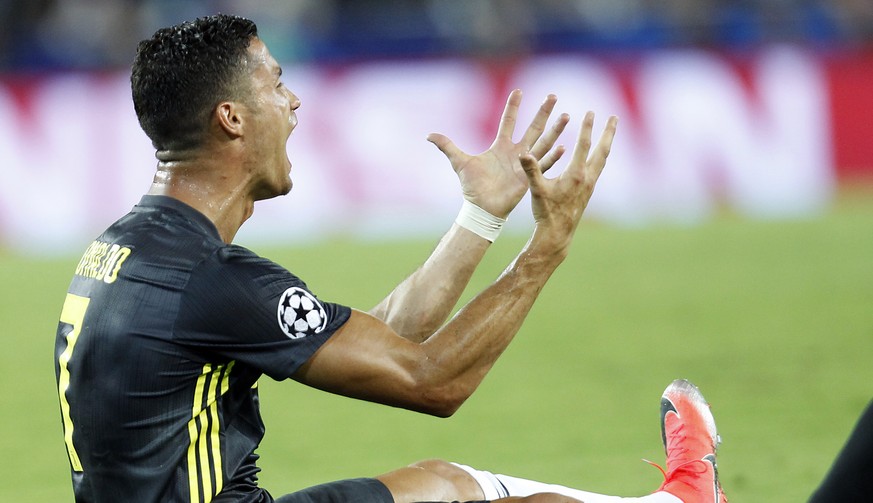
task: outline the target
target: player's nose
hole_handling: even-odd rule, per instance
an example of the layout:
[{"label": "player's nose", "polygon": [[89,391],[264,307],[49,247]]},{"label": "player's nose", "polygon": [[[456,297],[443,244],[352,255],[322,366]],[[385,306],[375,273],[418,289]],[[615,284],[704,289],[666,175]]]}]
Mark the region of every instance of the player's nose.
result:
[{"label": "player's nose", "polygon": [[288,90],[290,105],[291,110],[294,111],[298,109],[301,105],[301,102],[299,98],[294,93],[289,90]]}]

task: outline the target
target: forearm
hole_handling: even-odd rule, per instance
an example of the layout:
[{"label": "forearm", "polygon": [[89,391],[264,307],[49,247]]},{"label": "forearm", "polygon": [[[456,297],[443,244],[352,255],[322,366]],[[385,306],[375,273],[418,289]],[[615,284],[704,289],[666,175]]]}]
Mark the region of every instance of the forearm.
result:
[{"label": "forearm", "polygon": [[454,223],[452,228],[446,233],[425,263],[396,287],[389,295],[370,311],[372,315],[384,321],[400,335],[415,342],[423,341],[433,334],[446,320],[466,287],[474,271],[481,261],[491,243]]},{"label": "forearm", "polygon": [[473,393],[492,366],[514,338],[546,282],[565,257],[566,253],[548,253],[535,249],[529,244],[495,282],[470,301],[443,327],[422,345],[428,361],[434,364],[426,366],[427,370],[441,375],[431,376],[429,380],[445,383],[452,388],[448,393],[456,395],[457,405]]},{"label": "forearm", "polygon": [[475,390],[491,367],[515,336],[538,294],[561,260],[559,255],[537,253],[528,246],[494,283],[469,302],[449,321],[424,342],[416,343],[400,337],[382,321],[365,313],[353,311],[349,321],[320,348],[295,374],[294,378],[311,386],[343,395],[440,416],[451,416]]}]

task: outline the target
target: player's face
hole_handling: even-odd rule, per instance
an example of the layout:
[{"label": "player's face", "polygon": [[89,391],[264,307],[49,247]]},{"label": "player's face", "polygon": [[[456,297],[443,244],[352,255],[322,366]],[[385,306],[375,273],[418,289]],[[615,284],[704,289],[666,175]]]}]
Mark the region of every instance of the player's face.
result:
[{"label": "player's face", "polygon": [[292,184],[290,176],[291,164],[287,154],[286,143],[297,122],[295,110],[300,106],[300,101],[280,80],[282,72],[281,68],[260,39],[254,38],[248,50],[254,102],[253,113],[247,131],[249,150],[250,167],[253,177],[252,193],[255,199],[264,199],[286,194],[291,190]]}]

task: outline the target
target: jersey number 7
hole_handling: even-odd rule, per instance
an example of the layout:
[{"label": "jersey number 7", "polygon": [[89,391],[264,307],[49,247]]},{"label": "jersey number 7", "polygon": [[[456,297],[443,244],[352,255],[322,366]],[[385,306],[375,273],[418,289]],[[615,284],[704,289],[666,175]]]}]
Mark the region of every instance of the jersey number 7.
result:
[{"label": "jersey number 7", "polygon": [[68,293],[60,317],[60,322],[71,325],[71,329],[66,336],[67,346],[59,358],[59,370],[58,389],[63,423],[64,437],[72,469],[78,472],[83,471],[81,463],[73,443],[73,425],[70,413],[70,406],[66,396],[70,381],[70,376],[68,365],[73,353],[74,348],[80,334],[85,316],[90,300],[89,298]]}]

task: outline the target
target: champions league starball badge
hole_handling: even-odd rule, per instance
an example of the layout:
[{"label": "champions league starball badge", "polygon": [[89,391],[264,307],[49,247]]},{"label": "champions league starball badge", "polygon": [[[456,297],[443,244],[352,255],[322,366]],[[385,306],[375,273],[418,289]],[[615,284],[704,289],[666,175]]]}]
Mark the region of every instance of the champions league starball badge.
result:
[{"label": "champions league starball badge", "polygon": [[298,287],[291,287],[282,294],[279,301],[277,315],[280,328],[289,338],[296,339],[319,333],[324,329],[327,323],[327,317],[324,309],[320,302],[310,293]]}]

